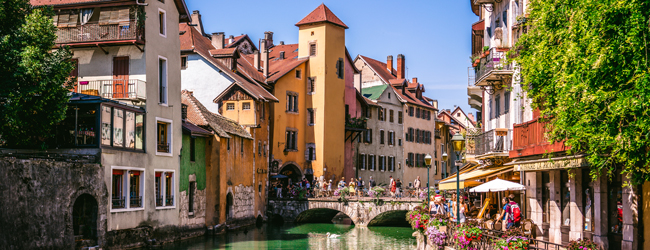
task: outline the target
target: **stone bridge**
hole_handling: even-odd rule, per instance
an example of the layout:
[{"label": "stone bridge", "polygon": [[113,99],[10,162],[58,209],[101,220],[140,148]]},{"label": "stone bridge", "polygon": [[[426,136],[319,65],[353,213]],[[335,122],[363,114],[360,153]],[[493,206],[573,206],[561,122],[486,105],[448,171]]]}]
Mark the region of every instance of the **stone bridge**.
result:
[{"label": "stone bridge", "polygon": [[400,200],[382,200],[376,203],[371,200],[353,200],[346,202],[341,202],[335,199],[319,198],[305,200],[293,200],[271,199],[268,204],[267,215],[269,219],[276,219],[280,218],[285,222],[319,222],[326,223],[331,221],[335,215],[341,212],[348,216],[356,226],[389,225],[395,223],[402,224],[406,223],[405,214],[423,202],[415,199],[408,200],[404,199]]}]

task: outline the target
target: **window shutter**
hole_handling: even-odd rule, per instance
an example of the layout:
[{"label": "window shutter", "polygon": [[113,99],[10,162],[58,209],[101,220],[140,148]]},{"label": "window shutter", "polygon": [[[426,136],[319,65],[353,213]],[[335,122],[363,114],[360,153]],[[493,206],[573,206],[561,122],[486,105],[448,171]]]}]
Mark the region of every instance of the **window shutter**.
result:
[{"label": "window shutter", "polygon": [[118,10],[118,21],[121,27],[122,26],[128,26],[129,24],[129,9],[122,9]]},{"label": "window shutter", "polygon": [[110,14],[109,24],[118,24],[119,22],[119,11],[117,10],[112,10]]},{"label": "window shutter", "polygon": [[294,112],[298,112],[298,100],[297,96],[293,96],[294,102],[293,110]]},{"label": "window shutter", "polygon": [[336,69],[337,69],[336,74],[336,75],[340,77],[341,73],[340,75],[340,65],[341,61],[339,60],[337,60]]},{"label": "window shutter", "polygon": [[56,27],[67,27],[67,25],[69,21],[70,15],[68,14],[60,14],[58,18],[58,26]]},{"label": "window shutter", "polygon": [[109,24],[112,11],[110,10],[101,10],[100,13],[99,21],[99,25],[107,25]]},{"label": "window shutter", "polygon": [[59,15],[54,15],[53,18],[53,22],[54,26],[58,26],[58,23]]}]

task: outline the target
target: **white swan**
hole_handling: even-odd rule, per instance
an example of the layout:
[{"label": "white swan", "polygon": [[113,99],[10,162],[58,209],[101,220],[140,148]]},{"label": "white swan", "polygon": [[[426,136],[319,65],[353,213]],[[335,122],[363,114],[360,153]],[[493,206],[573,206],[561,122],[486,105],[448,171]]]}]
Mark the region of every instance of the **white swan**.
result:
[{"label": "white swan", "polygon": [[341,235],[335,234],[330,234],[329,232],[325,235],[329,238],[337,238]]}]

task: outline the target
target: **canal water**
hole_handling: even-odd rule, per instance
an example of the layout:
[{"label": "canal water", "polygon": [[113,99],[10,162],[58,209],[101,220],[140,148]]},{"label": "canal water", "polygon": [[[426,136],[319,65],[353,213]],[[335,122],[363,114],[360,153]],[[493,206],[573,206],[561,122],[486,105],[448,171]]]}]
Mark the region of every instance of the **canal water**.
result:
[{"label": "canal water", "polygon": [[[332,249],[414,249],[416,245],[415,239],[412,235],[413,231],[410,227],[356,227],[345,222],[345,220],[339,221],[334,220],[335,224],[286,224],[282,225],[266,224],[259,228],[255,227],[226,233],[221,235],[207,236],[191,239],[166,245],[161,249],[170,250],[175,249],[184,250],[225,249],[315,249],[319,250]],[[337,238],[328,238],[324,235],[328,233],[341,235]]]}]

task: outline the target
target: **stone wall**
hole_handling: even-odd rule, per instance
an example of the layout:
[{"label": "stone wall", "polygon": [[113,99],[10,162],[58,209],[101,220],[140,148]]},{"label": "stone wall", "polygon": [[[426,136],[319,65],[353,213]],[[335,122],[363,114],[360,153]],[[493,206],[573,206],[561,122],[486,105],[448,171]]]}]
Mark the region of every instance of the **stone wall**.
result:
[{"label": "stone wall", "polygon": [[240,185],[234,187],[233,202],[233,219],[238,220],[240,219],[253,218],[255,217],[254,210],[254,190],[253,186],[244,186],[240,184]]},{"label": "stone wall", "polygon": [[206,189],[202,190],[195,190],[194,201],[194,210],[192,215],[189,214],[189,196],[187,191],[181,191],[179,194],[179,201],[180,209],[179,213],[181,224],[181,226],[196,226],[205,227],[206,205]]},{"label": "stone wall", "polygon": [[62,162],[44,159],[17,159],[3,156],[0,160],[0,196],[2,200],[0,206],[0,248],[9,249],[31,249],[40,248],[71,249],[75,247],[75,242],[73,228],[73,206],[77,198],[83,194],[88,194],[96,200],[98,205],[97,224],[97,241],[92,243],[101,245],[105,242],[107,201],[108,193],[104,180],[104,170],[99,164]]}]

